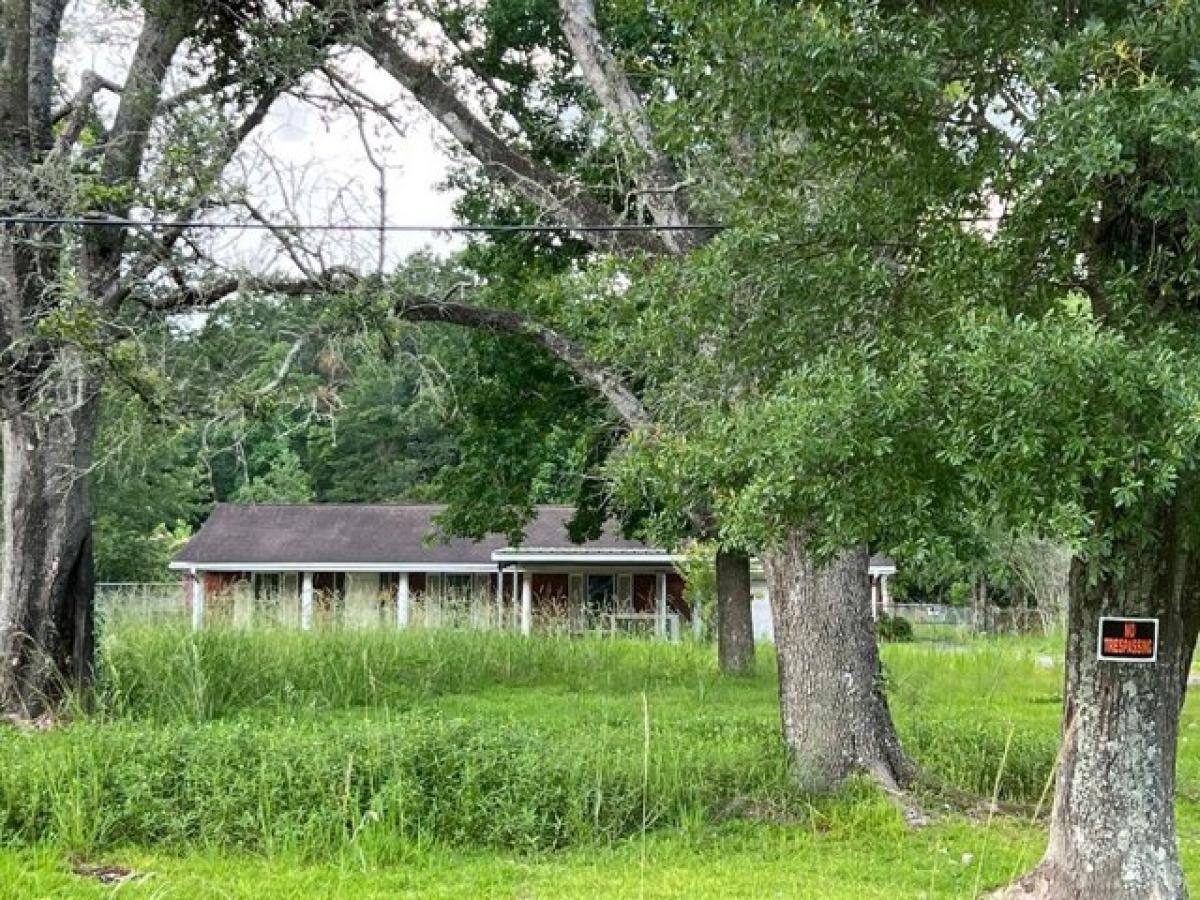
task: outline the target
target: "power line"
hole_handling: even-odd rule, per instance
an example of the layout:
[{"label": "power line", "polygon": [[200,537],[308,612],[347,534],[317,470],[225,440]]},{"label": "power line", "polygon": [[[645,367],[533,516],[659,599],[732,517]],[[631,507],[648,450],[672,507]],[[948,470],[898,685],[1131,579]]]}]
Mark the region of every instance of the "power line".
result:
[{"label": "power line", "polygon": [[489,233],[607,233],[721,231],[725,227],[718,224],[692,224],[670,225],[648,224],[626,224],[589,226],[517,224],[512,225],[416,225],[347,223],[278,224],[266,222],[251,222],[229,223],[181,220],[144,220],[114,217],[82,216],[1,216],[0,226],[70,226],[116,228],[142,228],[277,231],[335,231],[354,232],[484,234]]}]

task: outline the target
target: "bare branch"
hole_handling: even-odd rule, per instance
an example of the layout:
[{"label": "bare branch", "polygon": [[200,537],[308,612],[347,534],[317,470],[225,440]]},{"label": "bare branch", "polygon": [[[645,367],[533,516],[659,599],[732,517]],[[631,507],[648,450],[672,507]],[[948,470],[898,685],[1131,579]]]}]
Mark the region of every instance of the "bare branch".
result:
[{"label": "bare branch", "polygon": [[51,122],[56,125],[82,107],[86,108],[90,105],[96,93],[103,89],[119,95],[123,90],[123,86],[100,75],[93,70],[89,69],[84,71],[80,81],[80,89],[78,93],[52,113]]},{"label": "bare branch", "polygon": [[[114,280],[108,289],[101,294],[101,302],[105,309],[115,309],[130,295],[135,288],[146,280],[162,262],[164,252],[170,251],[184,235],[187,229],[185,225],[178,225],[164,230],[158,237],[154,252],[145,254],[131,261],[124,276]],[[223,145],[215,149],[212,160],[209,164],[211,168],[223,170],[246,139],[265,119],[271,105],[284,91],[287,85],[280,83],[262,95],[237,127],[232,129]],[[176,216],[179,221],[188,221],[194,219],[208,201],[208,194],[201,192]]]},{"label": "bare branch", "polygon": [[[587,190],[513,147],[512,142],[500,136],[458,96],[454,88],[439,76],[432,66],[417,60],[403,49],[394,38],[376,28],[359,37],[362,48],[440,122],[461,146],[487,169],[522,198],[565,226],[602,227],[620,223],[614,211],[588,194]],[[601,249],[631,248],[657,252],[669,249],[665,240],[651,233],[595,234],[590,237]]]},{"label": "bare branch", "polygon": [[[89,114],[93,112],[93,102],[96,94],[101,90],[109,90],[120,94],[121,86],[103,78],[89,69],[82,77],[79,93],[54,116],[55,122],[66,120],[47,159],[48,165],[66,157],[79,139],[87,122]],[[103,136],[106,142],[109,136],[106,132]]]},{"label": "bare branch", "polygon": [[360,117],[363,110],[373,113],[396,132],[399,137],[405,137],[405,131],[395,112],[390,106],[379,101],[369,95],[330,65],[320,67],[320,73],[329,83],[340,103],[352,111],[356,117]]},{"label": "bare branch", "polygon": [[[597,26],[593,0],[559,0],[563,32],[579,65],[584,78],[610,118],[621,130],[640,156],[636,170],[643,202],[657,223],[675,226],[690,224],[690,203],[674,164],[655,144],[653,132],[640,97],[634,90],[626,74],[612,57]],[[666,233],[664,240],[674,252],[685,252],[702,244],[710,237],[702,232],[675,231]]]},{"label": "bare branch", "polygon": [[254,390],[255,397],[267,396],[279,388],[286,379],[300,353],[305,347],[311,336],[307,334],[301,334],[292,344],[272,379]]},{"label": "bare branch", "polygon": [[305,277],[316,278],[316,273],[303,254],[312,252],[302,247],[297,240],[294,232],[276,223],[247,199],[243,198],[236,203],[245,209],[253,220],[262,224],[282,248],[287,257]]},{"label": "bare branch", "polygon": [[397,302],[395,309],[398,316],[406,321],[452,324],[522,337],[542,347],[567,366],[579,381],[601,394],[628,428],[635,429],[649,425],[652,420],[650,414],[639,398],[626,385],[618,374],[592,360],[584,349],[566,336],[525,314],[516,311],[478,306],[444,299],[417,299],[405,298]]},{"label": "bare branch", "polygon": [[290,296],[301,296],[337,290],[339,286],[337,275],[343,273],[331,273],[325,277],[315,278],[260,278],[232,276],[215,280],[205,284],[190,286],[169,294],[148,297],[141,303],[146,310],[160,313],[175,313],[208,309],[230,296],[241,291]]}]

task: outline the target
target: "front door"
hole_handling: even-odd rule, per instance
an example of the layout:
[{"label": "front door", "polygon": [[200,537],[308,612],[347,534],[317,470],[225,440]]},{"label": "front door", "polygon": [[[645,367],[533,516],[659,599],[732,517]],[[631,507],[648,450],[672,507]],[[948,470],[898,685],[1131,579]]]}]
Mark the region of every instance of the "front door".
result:
[{"label": "front door", "polygon": [[615,611],[615,580],[613,575],[593,575],[587,575],[587,608],[589,613],[594,616],[606,615]]}]

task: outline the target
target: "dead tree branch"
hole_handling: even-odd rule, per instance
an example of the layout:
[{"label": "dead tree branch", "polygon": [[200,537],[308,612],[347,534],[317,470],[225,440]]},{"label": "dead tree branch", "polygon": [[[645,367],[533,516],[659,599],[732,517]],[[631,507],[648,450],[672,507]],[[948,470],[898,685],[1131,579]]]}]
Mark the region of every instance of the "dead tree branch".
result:
[{"label": "dead tree branch", "polygon": [[[635,172],[643,202],[657,223],[669,226],[687,225],[691,223],[690,204],[686,190],[674,164],[658,147],[641,98],[633,88],[626,74],[616,62],[604,41],[597,24],[593,0],[559,0],[563,32],[585,80],[605,111],[637,153]],[[665,233],[664,240],[673,252],[686,252],[704,243],[708,236],[701,232],[675,231]]]},{"label": "dead tree branch", "polygon": [[[588,228],[609,227],[620,222],[612,209],[594,198],[581,185],[516,149],[511,141],[498,134],[459,97],[455,89],[438,75],[434,68],[408,54],[393,37],[375,27],[359,37],[361,47],[447,130],[457,142],[492,174],[522,198],[564,225]],[[652,233],[593,233],[589,238],[601,249],[638,249],[651,252],[662,252],[670,248],[663,238]]]}]

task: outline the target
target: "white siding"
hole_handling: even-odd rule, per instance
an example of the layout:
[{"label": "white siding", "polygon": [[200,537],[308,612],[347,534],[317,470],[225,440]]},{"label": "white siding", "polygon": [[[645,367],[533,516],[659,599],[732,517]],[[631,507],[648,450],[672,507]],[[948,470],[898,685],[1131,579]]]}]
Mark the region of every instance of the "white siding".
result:
[{"label": "white siding", "polygon": [[752,600],[752,622],[755,641],[766,641],[773,642],[774,637],[773,628],[772,609],[765,588],[761,591],[754,590]]},{"label": "white siding", "polygon": [[388,606],[380,602],[381,581],[380,574],[376,572],[357,572],[346,574],[346,590],[343,622],[347,628],[371,628],[383,625],[385,612]]}]

